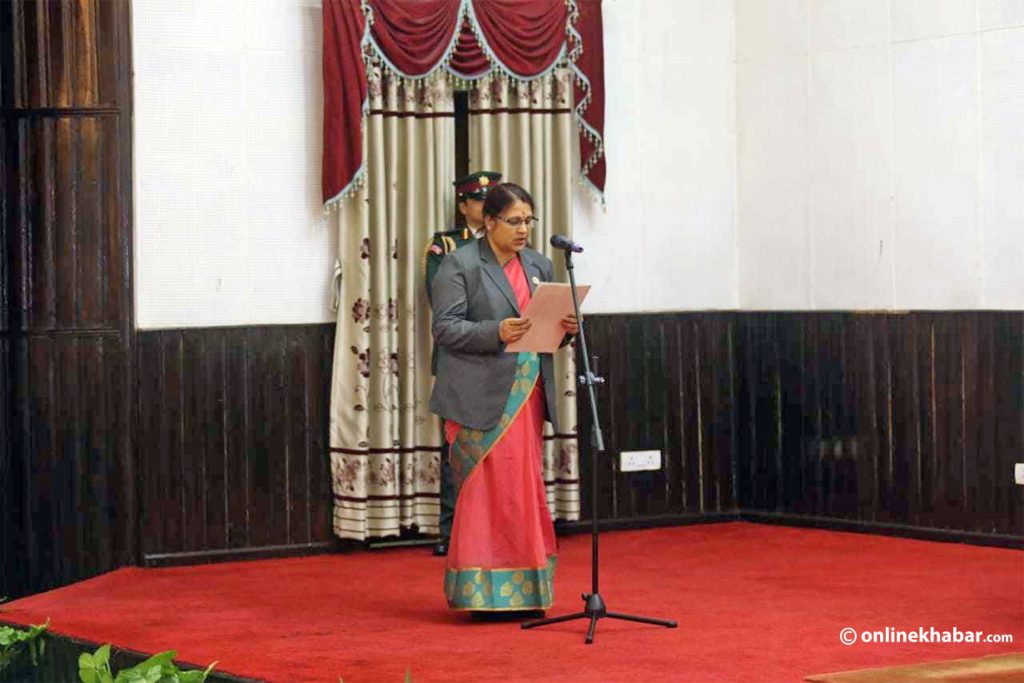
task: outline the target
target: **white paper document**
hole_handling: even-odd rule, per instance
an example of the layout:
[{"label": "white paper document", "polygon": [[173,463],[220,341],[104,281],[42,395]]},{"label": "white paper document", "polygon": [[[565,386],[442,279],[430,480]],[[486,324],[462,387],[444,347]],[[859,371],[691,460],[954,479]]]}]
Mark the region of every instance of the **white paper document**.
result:
[{"label": "white paper document", "polygon": [[[542,282],[535,288],[530,302],[522,313],[522,317],[529,318],[532,325],[520,340],[506,345],[506,352],[514,352],[529,351],[543,353],[552,353],[557,351],[566,333],[560,322],[566,316],[574,313],[574,308],[570,284]],[[590,289],[590,285],[577,285],[577,293],[581,307]]]}]

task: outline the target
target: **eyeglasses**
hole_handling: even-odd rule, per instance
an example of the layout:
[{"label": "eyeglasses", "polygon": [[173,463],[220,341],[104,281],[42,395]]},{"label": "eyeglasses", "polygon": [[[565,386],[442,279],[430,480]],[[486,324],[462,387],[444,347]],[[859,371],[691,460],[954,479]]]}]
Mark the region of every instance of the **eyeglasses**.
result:
[{"label": "eyeglasses", "polygon": [[538,218],[532,216],[523,218],[519,217],[506,218],[499,216],[495,216],[496,219],[513,227],[519,227],[520,225],[524,225],[528,228],[532,228],[539,222]]}]

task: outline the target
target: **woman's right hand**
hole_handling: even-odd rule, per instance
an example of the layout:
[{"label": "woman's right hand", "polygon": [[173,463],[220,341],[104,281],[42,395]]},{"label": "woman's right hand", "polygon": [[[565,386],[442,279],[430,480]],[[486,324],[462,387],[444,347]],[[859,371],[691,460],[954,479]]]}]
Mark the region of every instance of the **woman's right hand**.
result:
[{"label": "woman's right hand", "polygon": [[499,329],[499,335],[502,342],[506,344],[518,341],[530,329],[531,323],[528,318],[508,318],[501,321]]}]

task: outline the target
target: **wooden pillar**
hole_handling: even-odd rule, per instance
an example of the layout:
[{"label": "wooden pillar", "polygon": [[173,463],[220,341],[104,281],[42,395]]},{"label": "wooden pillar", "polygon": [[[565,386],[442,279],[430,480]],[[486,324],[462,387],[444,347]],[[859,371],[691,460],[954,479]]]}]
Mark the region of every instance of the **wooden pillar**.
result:
[{"label": "wooden pillar", "polygon": [[0,397],[0,595],[14,597],[79,580],[137,560],[137,506],[132,444],[131,145],[131,86],[130,3],[126,0],[15,0],[0,3],[0,86],[3,198],[0,208]]}]

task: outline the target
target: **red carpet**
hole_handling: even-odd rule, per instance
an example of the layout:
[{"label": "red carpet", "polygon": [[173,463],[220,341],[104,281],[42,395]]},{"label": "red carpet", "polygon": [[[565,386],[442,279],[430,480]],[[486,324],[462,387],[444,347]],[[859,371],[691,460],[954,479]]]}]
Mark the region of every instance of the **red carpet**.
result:
[{"label": "red carpet", "polygon": [[[602,619],[594,645],[583,645],[584,621],[575,621],[524,632],[516,623],[481,623],[446,609],[442,591],[442,563],[424,548],[155,570],[125,569],[55,591],[12,602],[0,618],[21,623],[51,621],[51,630],[145,652],[178,649],[180,660],[205,664],[219,659],[219,670],[276,681],[402,682],[407,668],[415,681],[797,681],[807,674],[1024,651],[1024,552],[1009,550],[740,523],[603,534],[601,590],[611,610],[679,620],[676,630]],[[845,627],[863,630],[936,628],[1013,635],[1014,643],[921,643],[841,645],[838,634]],[[581,609],[579,593],[589,587],[589,535],[562,537],[553,616]]]}]

